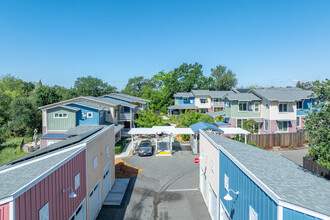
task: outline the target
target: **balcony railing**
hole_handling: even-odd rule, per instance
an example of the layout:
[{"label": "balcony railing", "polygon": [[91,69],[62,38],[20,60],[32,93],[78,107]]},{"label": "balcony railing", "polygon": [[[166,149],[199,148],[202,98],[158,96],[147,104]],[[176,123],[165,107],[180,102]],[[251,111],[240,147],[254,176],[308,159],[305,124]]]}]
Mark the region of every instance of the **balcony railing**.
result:
[{"label": "balcony railing", "polygon": [[224,102],[211,102],[211,106],[214,107],[224,107],[225,106]]},{"label": "balcony railing", "polygon": [[120,120],[131,120],[132,118],[131,113],[120,113],[119,121]]}]

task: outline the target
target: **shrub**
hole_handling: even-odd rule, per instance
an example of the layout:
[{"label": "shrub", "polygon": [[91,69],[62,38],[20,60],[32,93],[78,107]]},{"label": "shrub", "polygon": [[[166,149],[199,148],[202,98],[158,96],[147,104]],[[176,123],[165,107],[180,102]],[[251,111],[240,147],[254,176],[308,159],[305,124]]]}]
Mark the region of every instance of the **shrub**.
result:
[{"label": "shrub", "polygon": [[190,135],[188,134],[182,134],[184,135],[180,135],[182,136],[182,140],[185,141],[189,141],[190,139]]},{"label": "shrub", "polygon": [[122,139],[116,143],[115,148],[115,154],[120,154],[125,147],[126,145],[126,139]]}]

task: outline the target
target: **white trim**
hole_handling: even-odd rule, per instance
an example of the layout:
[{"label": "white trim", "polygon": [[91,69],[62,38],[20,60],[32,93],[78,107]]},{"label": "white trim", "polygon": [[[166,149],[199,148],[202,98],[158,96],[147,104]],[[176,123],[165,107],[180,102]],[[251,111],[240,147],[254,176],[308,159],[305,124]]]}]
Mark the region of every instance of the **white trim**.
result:
[{"label": "white trim", "polygon": [[266,185],[260,180],[250,171],[220,145],[214,142],[214,140],[209,137],[205,131],[201,130],[200,131],[200,132],[207,140],[211,142],[213,146],[219,150],[220,150],[237,166],[257,185],[279,206],[282,206],[286,208],[290,209],[306,214],[319,218],[324,219],[330,220],[329,216],[320,213],[306,208],[289,203],[284,201],[276,194]]},{"label": "white trim", "polygon": [[[288,133],[289,131],[289,121],[277,121],[276,119],[277,125],[277,129],[276,133]],[[279,123],[281,122],[286,122],[287,124],[287,130],[285,131],[280,131],[279,128]]]},{"label": "white trim", "polygon": [[[254,108],[253,109],[254,113],[259,113],[260,112],[261,104],[260,102],[254,102]],[[257,111],[255,111],[255,107],[256,103],[260,106],[258,108],[260,109]]]},{"label": "white trim", "polygon": [[[92,187],[91,191],[87,194],[87,197],[90,198],[90,194],[99,183],[99,189],[100,195],[99,199],[100,199],[98,208],[98,212],[96,214],[96,218],[101,210],[102,206],[102,199],[101,201],[102,196],[101,193],[102,195],[101,184],[101,179],[99,179],[96,184]],[[90,218],[91,216],[90,206],[88,203],[89,215],[88,217]],[[90,202],[89,200],[88,202]]]},{"label": "white trim", "polygon": [[[238,112],[248,112],[249,110],[249,102],[245,101],[238,101]],[[239,104],[241,103],[246,103],[246,110],[240,110]]]},{"label": "white trim", "polygon": [[9,220],[14,220],[15,218],[15,201],[11,201],[10,203],[9,201]]},{"label": "white trim", "polygon": [[8,203],[14,200],[15,199],[11,196],[7,197],[6,197],[2,199],[0,199],[0,205],[7,203]]},{"label": "white trim", "polygon": [[283,206],[278,205],[277,208],[277,220],[283,220]]},{"label": "white trim", "polygon": [[116,127],[115,126],[115,124],[113,124],[111,125],[104,130],[102,128],[102,132],[98,133],[100,132],[97,132],[94,134],[83,143],[89,144],[87,143],[89,143],[99,136],[103,134],[112,128]]},{"label": "white trim", "polygon": [[[302,117],[301,116],[297,116],[296,119],[296,127],[300,127],[301,127],[301,123]],[[298,126],[297,122],[297,118],[299,118],[299,126]]]},{"label": "white trim", "polygon": [[[93,116],[93,112],[87,112],[86,114],[87,116],[85,117],[89,118],[93,118],[94,114]],[[91,114],[91,116],[88,115]]]},{"label": "white trim", "polygon": [[[266,131],[266,132],[269,131],[269,121],[270,120],[266,119],[264,121],[264,131]],[[267,131],[266,129],[266,121],[267,123]]]},{"label": "white trim", "polygon": [[[68,118],[68,114],[66,113],[57,113],[53,113],[53,118],[56,119],[64,119]],[[59,115],[62,114],[62,116],[65,114],[66,114],[66,117],[61,117],[59,117]],[[58,117],[55,117],[56,114],[58,115]]]},{"label": "white trim", "polygon": [[[289,111],[288,107],[289,109],[289,104],[287,103],[283,103],[279,102],[278,105],[278,112],[281,113],[288,113],[289,112],[288,109]],[[287,106],[287,111],[281,111],[283,112],[280,111],[280,107],[279,107],[282,103],[282,105],[286,104]]]},{"label": "white trim", "polygon": [[[17,198],[18,197],[25,192],[34,186],[34,185],[42,180],[60,167],[62,166],[70,160],[80,153],[85,150],[86,146],[84,146],[69,157],[64,160],[53,167],[46,171],[30,182],[13,193],[13,198]],[[19,166],[24,166],[27,164],[22,164]],[[69,148],[69,150],[72,150],[74,148]],[[47,158],[49,157],[43,157],[43,159]],[[79,148],[78,147],[74,147],[77,148]],[[64,151],[60,152],[63,153],[63,152]],[[80,147],[82,146],[78,146]]]},{"label": "white trim", "polygon": [[[86,201],[86,196],[83,200],[77,207],[72,214],[69,219],[71,219],[75,214],[78,208],[81,206],[83,207],[84,202],[87,202]],[[83,219],[86,220],[87,218],[87,207],[86,203],[85,203],[84,212],[85,212],[84,217]]]}]

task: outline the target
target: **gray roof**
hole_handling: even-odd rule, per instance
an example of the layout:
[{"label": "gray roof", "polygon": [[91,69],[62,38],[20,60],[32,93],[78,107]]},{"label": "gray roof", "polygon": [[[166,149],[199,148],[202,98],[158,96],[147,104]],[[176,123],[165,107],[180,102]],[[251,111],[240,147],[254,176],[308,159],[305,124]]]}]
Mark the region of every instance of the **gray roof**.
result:
[{"label": "gray roof", "polygon": [[193,93],[189,92],[177,92],[179,93],[175,93],[174,96],[175,97],[184,97],[185,98],[194,97]]},{"label": "gray roof", "polygon": [[105,105],[100,104],[90,101],[83,100],[80,100],[76,101],[66,104],[67,106],[71,104],[75,104],[84,106],[94,109],[101,110],[105,110],[109,109],[109,107]]},{"label": "gray roof", "polygon": [[192,92],[194,95],[203,96],[210,96],[212,98],[223,98],[225,95],[235,93],[232,91],[218,91],[202,90],[192,90]]},{"label": "gray roof", "polygon": [[176,105],[170,106],[167,108],[171,110],[172,108],[173,110],[178,109],[198,109],[198,107],[194,105],[188,104],[190,105],[186,104],[188,105]]},{"label": "gray roof", "polygon": [[104,127],[104,125],[78,125],[78,126],[71,128],[66,132],[66,135],[70,135],[71,136],[76,135],[80,135],[90,132],[94,130],[98,130]]},{"label": "gray roof", "polygon": [[195,95],[202,96],[206,95],[204,96],[210,96],[210,90],[194,90],[190,91]]},{"label": "gray roof", "polygon": [[59,105],[55,106],[52,106],[44,109],[51,109],[55,108],[60,107],[68,109],[75,111],[79,111],[80,109],[75,107],[64,105]]},{"label": "gray roof", "polygon": [[231,93],[233,94],[229,94],[225,97],[229,100],[248,101],[262,100],[259,97],[251,93]]},{"label": "gray roof", "polygon": [[55,155],[54,156],[55,152],[48,155],[54,155],[49,158],[45,158],[19,167],[8,170],[4,169],[0,171],[0,199],[2,199],[12,195],[16,192],[24,187],[39,177],[39,176],[49,172],[49,168],[50,169],[68,158],[72,155],[79,151],[82,147],[77,149],[77,148]]},{"label": "gray roof", "polygon": [[136,102],[144,104],[148,102],[150,102],[150,100],[145,99],[129,95],[121,93],[112,93],[110,94],[102,96],[105,97],[112,97],[118,99],[119,99],[130,102]]},{"label": "gray roof", "polygon": [[116,124],[115,127],[115,131],[114,131],[116,135],[117,133],[118,132],[124,128],[124,125],[120,124]]},{"label": "gray roof", "polygon": [[138,107],[136,105],[128,103],[129,102],[113,99],[114,98],[102,97],[87,97],[87,98],[97,101],[106,103],[112,105],[116,105],[114,106],[120,105],[132,108]]},{"label": "gray roof", "polygon": [[265,88],[263,89],[253,89],[252,92],[258,96],[264,99],[266,99],[272,101],[289,102],[293,102],[298,101],[304,99],[309,99],[310,97],[309,96],[314,92],[310,90],[305,90],[298,88]]},{"label": "gray roof", "polygon": [[214,117],[215,117],[225,114],[225,112],[223,111],[218,111],[216,112],[207,112],[206,114],[211,116]]},{"label": "gray roof", "polygon": [[217,144],[222,146],[226,151],[234,157],[245,167],[262,182],[272,190],[281,200],[330,216],[330,211],[329,207],[330,201],[330,181],[311,172],[280,155],[248,145],[214,134],[207,132],[203,132],[208,136]]}]

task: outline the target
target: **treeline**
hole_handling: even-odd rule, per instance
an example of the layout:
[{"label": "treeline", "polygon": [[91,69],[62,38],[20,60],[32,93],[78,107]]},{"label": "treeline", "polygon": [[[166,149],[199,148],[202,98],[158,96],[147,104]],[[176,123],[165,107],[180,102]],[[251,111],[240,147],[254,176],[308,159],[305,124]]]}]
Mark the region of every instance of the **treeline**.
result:
[{"label": "treeline", "polygon": [[87,77],[78,77],[72,88],[66,88],[58,85],[52,86],[44,85],[41,81],[37,82],[26,82],[11,75],[4,75],[0,77],[0,143],[6,139],[13,137],[24,136],[33,134],[34,129],[38,129],[39,133],[41,130],[41,112],[38,107],[83,95],[84,96],[99,96],[110,93],[115,92],[116,88],[104,82],[100,79],[89,76]]}]

